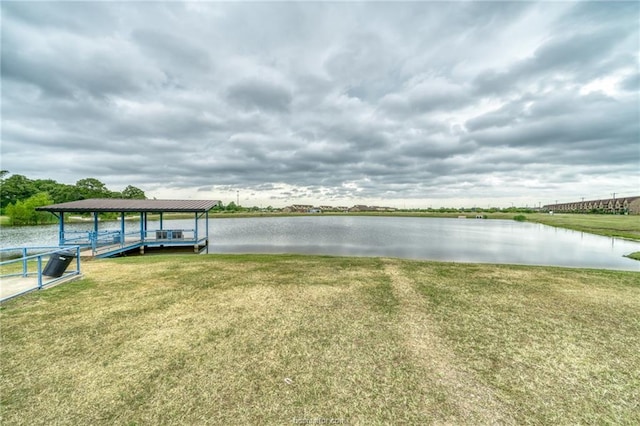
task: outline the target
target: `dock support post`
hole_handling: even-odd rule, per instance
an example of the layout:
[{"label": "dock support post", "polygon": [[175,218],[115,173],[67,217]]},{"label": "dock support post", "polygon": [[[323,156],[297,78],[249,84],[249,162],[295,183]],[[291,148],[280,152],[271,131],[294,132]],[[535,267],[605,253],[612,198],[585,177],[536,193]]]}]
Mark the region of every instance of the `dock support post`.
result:
[{"label": "dock support post", "polygon": [[60,212],[59,216],[55,215],[58,217],[59,223],[59,246],[63,246],[65,242],[64,233],[64,212]]},{"label": "dock support post", "polygon": [[144,213],[142,212],[140,212],[140,240],[143,241],[144,241],[144,224],[145,226],[144,219]]},{"label": "dock support post", "polygon": [[195,229],[194,234],[195,232],[194,239],[196,241],[196,245],[197,245],[198,237],[198,213],[196,212],[194,216],[195,222]]},{"label": "dock support post", "polygon": [[125,211],[121,212],[121,241],[121,246],[124,246],[125,240]]},{"label": "dock support post", "polygon": [[93,212],[94,220],[94,231],[97,235],[98,231],[98,214],[97,212]]}]

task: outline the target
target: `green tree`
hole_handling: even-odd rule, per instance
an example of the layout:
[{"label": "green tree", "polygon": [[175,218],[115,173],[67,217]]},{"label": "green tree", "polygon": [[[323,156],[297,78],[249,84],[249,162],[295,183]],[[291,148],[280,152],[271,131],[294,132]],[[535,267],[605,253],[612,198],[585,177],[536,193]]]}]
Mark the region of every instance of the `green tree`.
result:
[{"label": "green tree", "polygon": [[104,183],[95,178],[86,178],[77,181],[75,185],[82,199],[97,198],[111,198],[112,194],[108,189]]},{"label": "green tree", "polygon": [[24,225],[28,223],[29,215],[25,204],[23,200],[19,200],[14,203],[6,207],[5,212],[10,219],[13,225]]},{"label": "green tree", "polygon": [[53,200],[49,194],[45,192],[41,192],[32,196],[25,200],[19,200],[15,203],[8,206],[6,210],[8,215],[14,225],[22,225],[48,223],[52,221],[53,217],[49,212],[41,212],[34,210],[38,207],[52,204]]},{"label": "green tree", "polygon": [[129,185],[121,192],[122,198],[129,199],[145,199],[147,198],[144,192],[140,189],[134,186],[130,185]]},{"label": "green tree", "polygon": [[82,195],[77,187],[73,185],[63,184],[59,184],[47,192],[52,196],[54,204],[75,201],[82,199]]},{"label": "green tree", "polygon": [[51,192],[55,190],[55,188],[56,188],[61,185],[56,181],[52,179],[37,179],[32,181],[35,188],[36,188],[37,192],[47,192],[51,194]]},{"label": "green tree", "polygon": [[5,208],[10,204],[14,204],[19,200],[24,200],[38,192],[32,180],[29,179],[22,175],[13,175],[6,179],[0,179],[0,208]]}]

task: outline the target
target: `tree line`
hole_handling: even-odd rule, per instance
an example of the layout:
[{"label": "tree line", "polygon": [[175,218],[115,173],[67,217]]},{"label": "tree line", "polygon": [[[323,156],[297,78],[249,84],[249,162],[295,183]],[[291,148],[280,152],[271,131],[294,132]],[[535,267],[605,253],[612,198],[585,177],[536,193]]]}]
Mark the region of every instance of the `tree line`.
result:
[{"label": "tree line", "polygon": [[145,192],[135,186],[129,185],[120,192],[109,190],[104,183],[95,178],[86,178],[78,180],[75,185],[63,184],[51,179],[30,179],[23,175],[15,174],[9,176],[9,171],[3,169],[0,173],[0,213],[9,216],[12,224],[17,225],[48,223],[55,220],[50,213],[35,211],[36,207],[93,198],[109,198],[146,199]]}]

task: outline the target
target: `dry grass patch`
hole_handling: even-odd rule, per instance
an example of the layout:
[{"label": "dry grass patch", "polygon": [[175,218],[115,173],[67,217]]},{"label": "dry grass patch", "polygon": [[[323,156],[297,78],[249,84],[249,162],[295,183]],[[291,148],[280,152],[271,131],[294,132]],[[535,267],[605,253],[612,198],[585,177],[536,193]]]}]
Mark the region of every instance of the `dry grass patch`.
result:
[{"label": "dry grass patch", "polygon": [[2,424],[285,424],[297,419],[343,419],[353,424],[604,423],[636,423],[640,364],[636,348],[640,347],[640,293],[639,274],[547,268],[469,265],[377,259],[310,256],[180,256],[126,258],[85,262],[84,279],[7,302],[0,307]]},{"label": "dry grass patch", "polygon": [[3,308],[3,349],[2,399],[4,424],[160,424],[164,423],[211,424],[283,424],[297,418],[344,418],[353,422],[418,421],[422,397],[411,360],[400,344],[393,320],[393,298],[376,287],[389,285],[376,260],[280,257],[176,257],[91,261],[84,266],[85,280],[61,288],[21,298]]},{"label": "dry grass patch", "polygon": [[640,422],[640,357],[637,350],[640,344],[640,275],[635,273],[510,266],[432,264],[404,263],[405,271],[428,301],[429,314],[440,324],[441,336],[447,340],[458,358],[481,377],[484,384],[492,389],[518,423],[567,424],[603,423],[636,424]]}]

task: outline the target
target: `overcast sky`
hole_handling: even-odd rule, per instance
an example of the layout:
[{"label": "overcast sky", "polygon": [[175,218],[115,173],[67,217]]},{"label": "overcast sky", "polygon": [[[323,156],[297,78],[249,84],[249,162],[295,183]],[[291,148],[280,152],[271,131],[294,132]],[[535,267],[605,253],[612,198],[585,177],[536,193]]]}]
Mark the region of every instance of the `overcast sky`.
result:
[{"label": "overcast sky", "polygon": [[331,204],[336,205],[371,204],[404,207],[545,205],[552,202],[640,194],[640,7],[638,2],[565,2],[283,3],[1,2],[2,168],[32,178],[51,178],[70,185],[85,177],[96,177],[114,191],[131,184],[144,190],[149,197],[219,199],[228,204],[239,196],[241,205]]}]

